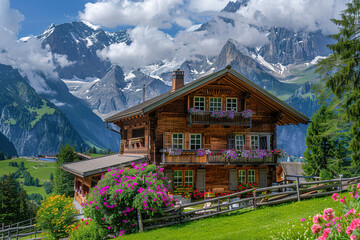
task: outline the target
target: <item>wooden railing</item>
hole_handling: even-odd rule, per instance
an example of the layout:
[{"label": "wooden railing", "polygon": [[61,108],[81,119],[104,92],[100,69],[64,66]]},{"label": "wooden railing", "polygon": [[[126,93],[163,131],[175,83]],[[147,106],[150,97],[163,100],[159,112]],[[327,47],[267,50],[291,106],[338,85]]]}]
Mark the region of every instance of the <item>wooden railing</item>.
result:
[{"label": "wooden railing", "polygon": [[[163,209],[165,216],[157,218],[143,219],[139,211],[138,212],[138,223],[139,231],[148,230],[177,224],[199,219],[201,219],[246,208],[251,208],[255,209],[259,206],[272,205],[293,201],[331,195],[334,193],[341,192],[344,188],[346,186],[360,182],[360,177],[354,177],[352,178],[344,178],[320,181],[302,182],[297,181],[296,183],[275,186],[263,188],[251,189],[220,197],[205,200],[187,204],[179,204],[174,207]],[[197,207],[200,204],[204,204],[203,208],[184,212],[185,208]],[[243,195],[251,193],[250,197],[244,198]]]},{"label": "wooden railing", "polygon": [[220,118],[211,117],[211,111],[206,111],[202,114],[189,114],[189,121],[190,127],[192,124],[219,125],[234,125],[249,126],[251,129],[252,121],[250,116],[250,118],[246,118],[241,115],[241,113],[234,113],[234,118],[230,118],[226,117]]},{"label": "wooden railing", "polygon": [[211,154],[207,155],[207,163],[219,164],[224,163],[235,164],[239,163],[244,164],[248,163],[253,164],[253,163],[270,164],[276,164],[278,159],[278,157],[274,155],[272,155],[269,157],[263,157],[261,158],[257,157],[247,158],[238,156],[238,157],[234,159],[230,157],[226,158],[221,154],[221,151],[211,151],[215,154]]},{"label": "wooden railing", "polygon": [[229,157],[227,158],[223,157],[221,150],[210,151],[214,154],[210,154],[202,156],[196,156],[196,150],[183,150],[182,154],[177,156],[173,156],[161,150],[162,154],[162,162],[167,163],[198,164],[277,164],[278,157],[274,155],[270,157],[265,157],[261,158],[255,157],[251,158],[239,157],[233,159]]},{"label": "wooden railing", "polygon": [[[17,239],[28,236],[32,235],[32,239],[44,239],[47,237],[39,237],[38,235],[44,231],[36,225],[35,222],[36,222],[35,218],[31,218],[26,220],[9,225],[5,226],[4,224],[0,225],[0,240],[4,240]],[[75,215],[69,216],[69,218],[73,218],[75,220],[74,221],[82,218],[85,216],[82,214],[77,214]]]}]

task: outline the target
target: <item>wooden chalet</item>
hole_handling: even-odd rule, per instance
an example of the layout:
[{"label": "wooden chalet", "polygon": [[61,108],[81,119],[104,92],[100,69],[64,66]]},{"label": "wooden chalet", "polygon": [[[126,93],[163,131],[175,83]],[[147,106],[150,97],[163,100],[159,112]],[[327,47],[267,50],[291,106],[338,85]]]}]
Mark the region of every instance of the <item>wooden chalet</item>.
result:
[{"label": "wooden chalet", "polygon": [[[146,101],[138,105],[108,117],[104,120],[106,124],[113,123],[120,127],[121,141],[120,154],[128,155],[135,154],[147,155],[150,163],[164,165],[166,175],[171,182],[171,192],[175,186],[186,185],[193,185],[200,191],[209,190],[223,192],[230,192],[236,190],[239,182],[245,182],[258,183],[259,187],[269,186],[276,181],[276,168],[279,160],[275,156],[260,158],[252,158],[238,157],[234,159],[222,157],[221,151],[228,149],[262,149],[271,150],[276,149],[276,125],[307,124],[310,119],[235,71],[229,66],[221,70],[184,85],[184,72],[179,70],[173,71],[173,83],[171,91]],[[216,118],[212,116],[213,111],[235,111],[233,118]],[[208,149],[213,153],[197,156],[197,149]],[[251,117],[245,117],[240,113],[249,109],[256,113]],[[192,108],[201,109],[201,114],[192,114],[187,111]],[[171,149],[182,149],[181,155],[171,155]]]}]

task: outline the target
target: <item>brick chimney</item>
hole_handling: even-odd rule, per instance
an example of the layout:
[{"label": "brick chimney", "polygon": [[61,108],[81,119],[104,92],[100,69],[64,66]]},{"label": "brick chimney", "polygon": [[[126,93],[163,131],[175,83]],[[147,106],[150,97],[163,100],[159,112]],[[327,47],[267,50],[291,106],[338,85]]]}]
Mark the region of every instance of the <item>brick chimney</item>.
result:
[{"label": "brick chimney", "polygon": [[172,91],[174,91],[184,86],[184,71],[180,71],[180,69],[176,69],[178,70],[173,71],[172,76],[173,76],[172,83]]}]

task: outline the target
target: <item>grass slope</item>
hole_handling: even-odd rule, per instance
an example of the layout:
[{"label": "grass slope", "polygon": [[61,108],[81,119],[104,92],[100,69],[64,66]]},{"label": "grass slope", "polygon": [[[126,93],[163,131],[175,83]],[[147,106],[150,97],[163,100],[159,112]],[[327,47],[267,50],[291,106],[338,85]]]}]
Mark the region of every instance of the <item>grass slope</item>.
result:
[{"label": "grass slope", "polygon": [[149,240],[154,239],[242,239],[268,239],[276,233],[286,231],[292,225],[300,225],[300,221],[302,217],[309,219],[309,217],[318,213],[326,208],[331,207],[340,212],[339,204],[335,202],[329,197],[320,198],[268,207],[259,208],[255,210],[239,211],[234,213],[191,222],[183,224],[154,230],[143,233],[133,234],[116,238],[120,240],[145,239]]},{"label": "grass slope", "polygon": [[[25,165],[26,170],[35,178],[39,178],[40,182],[42,186],[45,180],[49,180],[50,176],[50,173],[54,173],[56,167],[56,163],[54,162],[46,162],[34,160],[28,160],[23,158],[19,158],[17,159],[6,160],[0,161],[0,176],[7,174],[16,172],[19,168],[9,166],[9,162],[18,162],[18,164],[23,161]],[[44,190],[43,186],[39,187],[31,186],[24,186],[24,188],[29,196],[30,194],[34,193],[38,193],[42,195],[44,197],[47,195]],[[24,178],[19,178],[18,181],[24,181]],[[42,164],[42,166],[39,165]]]}]

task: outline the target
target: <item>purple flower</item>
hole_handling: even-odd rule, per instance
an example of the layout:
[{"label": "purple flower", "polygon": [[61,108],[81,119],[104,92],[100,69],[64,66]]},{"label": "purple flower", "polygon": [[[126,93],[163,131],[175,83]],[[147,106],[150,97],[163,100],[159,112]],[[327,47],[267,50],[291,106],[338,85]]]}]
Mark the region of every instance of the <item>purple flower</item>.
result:
[{"label": "purple flower", "polygon": [[305,218],[301,218],[301,220],[299,221],[304,222],[305,220]]}]

